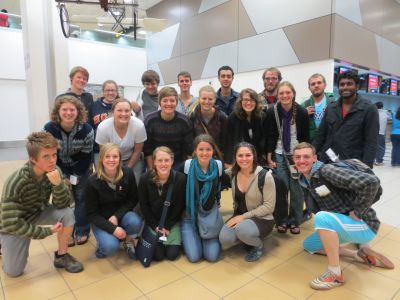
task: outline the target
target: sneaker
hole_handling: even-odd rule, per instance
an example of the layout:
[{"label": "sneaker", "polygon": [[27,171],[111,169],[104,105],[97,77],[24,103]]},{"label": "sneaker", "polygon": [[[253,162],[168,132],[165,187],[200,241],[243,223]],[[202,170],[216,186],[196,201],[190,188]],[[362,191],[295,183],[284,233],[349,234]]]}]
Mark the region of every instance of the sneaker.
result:
[{"label": "sneaker", "polygon": [[136,259],[135,248],[133,241],[134,240],[126,239],[123,244],[123,246],[127,254],[130,259],[134,260]]},{"label": "sneaker", "polygon": [[394,269],[394,265],[388,258],[381,254],[372,250],[371,248],[367,247],[362,247],[358,250],[357,254],[364,262],[366,264],[370,266],[372,266],[390,269]]},{"label": "sneaker", "polygon": [[344,275],[343,273],[339,276],[335,274],[329,270],[328,270],[322,275],[312,280],[310,283],[311,288],[318,290],[327,290],[340,286],[344,284]]},{"label": "sneaker", "polygon": [[54,266],[57,268],[63,268],[68,272],[73,273],[77,273],[82,272],[84,268],[82,264],[79,262],[72,256],[68,253],[67,253],[61,257],[56,258],[56,253],[55,251]]},{"label": "sneaker", "polygon": [[377,166],[382,166],[385,164],[382,162],[375,162],[374,165]]},{"label": "sneaker", "polygon": [[263,248],[262,246],[260,247],[253,247],[248,253],[245,257],[245,260],[248,262],[253,262],[259,260],[263,254]]}]

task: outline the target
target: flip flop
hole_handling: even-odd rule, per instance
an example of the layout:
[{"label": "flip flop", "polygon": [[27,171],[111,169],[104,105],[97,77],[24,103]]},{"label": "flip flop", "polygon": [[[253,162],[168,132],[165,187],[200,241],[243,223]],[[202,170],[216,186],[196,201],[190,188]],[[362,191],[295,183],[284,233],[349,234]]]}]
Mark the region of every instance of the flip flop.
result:
[{"label": "flip flop", "polygon": [[290,225],[290,233],[293,234],[300,234],[300,227],[296,225],[292,225],[294,224]]},{"label": "flip flop", "polygon": [[276,225],[276,226],[278,233],[284,234],[287,233],[288,228],[287,225],[288,224],[279,224],[281,225]]},{"label": "flip flop", "polygon": [[89,239],[89,236],[87,235],[83,235],[81,236],[77,236],[75,237],[75,241],[76,245],[82,245],[87,243]]}]

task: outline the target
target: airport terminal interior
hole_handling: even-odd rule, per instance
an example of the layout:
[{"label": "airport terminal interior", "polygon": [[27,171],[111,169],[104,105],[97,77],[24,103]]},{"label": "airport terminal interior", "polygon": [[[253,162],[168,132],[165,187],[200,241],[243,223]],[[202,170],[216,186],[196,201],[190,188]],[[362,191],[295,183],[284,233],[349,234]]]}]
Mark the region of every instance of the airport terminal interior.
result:
[{"label": "airport terminal interior", "polygon": [[[337,75],[348,70],[356,71],[361,81],[359,93],[372,102],[382,102],[386,110],[396,111],[400,103],[400,0],[109,0],[104,2],[121,4],[127,11],[118,13],[118,4],[107,13],[99,5],[105,1],[93,0],[82,1],[40,0],[0,0],[0,8],[7,17],[7,26],[0,26],[0,90],[3,112],[0,124],[0,191],[9,175],[22,166],[28,160],[23,141],[30,132],[42,129],[47,121],[56,95],[65,92],[70,84],[68,75],[72,66],[83,65],[90,73],[87,89],[98,98],[104,80],[113,79],[119,84],[121,95],[130,100],[135,99],[142,87],[141,74],[149,68],[160,73],[160,86],[178,87],[176,75],[184,70],[192,74],[192,91],[196,96],[200,87],[209,84],[218,90],[217,69],[223,65],[230,65],[235,72],[232,88],[237,91],[250,87],[259,92],[263,90],[262,73],[268,67],[279,67],[285,80],[291,81],[297,90],[296,102],[302,102],[310,96],[307,81],[312,73],[321,73],[326,77],[327,89],[338,98]],[[275,229],[264,241],[265,253],[258,262],[245,262],[245,248],[240,245],[223,252],[217,262],[190,263],[182,253],[176,261],[154,262],[146,269],[137,261],[130,260],[122,248],[115,256],[99,259],[95,257],[96,241],[91,233],[88,243],[70,248],[70,253],[84,264],[84,272],[72,274],[52,266],[57,242],[55,234],[43,240],[31,240],[28,263],[22,277],[10,278],[0,269],[0,299],[56,299],[60,300],[107,299],[202,299],[351,299],[400,300],[400,166],[391,166],[390,124],[386,132],[386,150],[383,163],[373,168],[383,187],[383,196],[373,206],[381,223],[377,236],[369,245],[386,256],[396,265],[393,270],[372,267],[346,259],[341,259],[341,266],[347,280],[344,285],[329,291],[317,291],[308,286],[311,280],[325,271],[327,266],[326,257],[305,252],[301,241],[314,231],[313,218],[302,224],[300,235],[278,233]],[[225,220],[232,215],[232,193],[228,190],[222,192],[221,211]]]}]

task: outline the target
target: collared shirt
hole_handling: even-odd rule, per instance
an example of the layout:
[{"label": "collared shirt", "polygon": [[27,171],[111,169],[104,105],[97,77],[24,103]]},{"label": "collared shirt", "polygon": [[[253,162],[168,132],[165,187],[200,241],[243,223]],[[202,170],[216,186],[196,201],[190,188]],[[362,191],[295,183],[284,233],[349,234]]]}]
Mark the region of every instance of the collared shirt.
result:
[{"label": "collared shirt", "polygon": [[217,96],[215,105],[218,109],[219,110],[223,112],[228,116],[231,114],[234,108],[235,103],[239,95],[239,93],[238,93],[232,89],[231,88],[231,93],[229,96],[225,97],[227,101],[224,101],[224,96],[221,95],[221,87],[217,92]]},{"label": "collared shirt", "polygon": [[[364,221],[375,233],[378,231],[380,224],[375,212],[371,207],[374,202],[380,197],[381,192],[379,179],[377,176],[363,172],[343,168],[327,164],[317,161],[314,165],[312,170],[310,179],[308,180],[301,174],[299,182],[305,192],[307,206],[315,213],[319,211],[328,211],[348,215],[353,210],[355,215]],[[322,196],[317,193],[316,188],[325,185],[331,192],[327,195]],[[358,163],[358,160],[352,160],[352,163]]]},{"label": "collared shirt", "polygon": [[176,111],[180,112],[186,115],[187,116],[193,111],[193,107],[195,104],[197,100],[197,98],[192,95],[191,94],[191,99],[187,107],[186,108],[183,102],[180,98],[178,98],[178,102],[176,107]]}]

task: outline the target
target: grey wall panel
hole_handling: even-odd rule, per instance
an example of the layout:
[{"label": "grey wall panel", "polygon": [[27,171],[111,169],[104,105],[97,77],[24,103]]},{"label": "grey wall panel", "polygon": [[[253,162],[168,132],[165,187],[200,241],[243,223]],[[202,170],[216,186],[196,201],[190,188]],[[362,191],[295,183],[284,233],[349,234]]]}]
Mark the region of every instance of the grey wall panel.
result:
[{"label": "grey wall panel", "polygon": [[232,0],[207,11],[181,23],[181,55],[192,53],[222,44],[237,40],[238,32],[238,0]]},{"label": "grey wall panel", "polygon": [[282,29],[276,30],[261,34],[245,39],[239,40],[238,67],[238,72],[244,72],[251,71],[273,66],[282,66],[300,63],[284,32]]},{"label": "grey wall panel", "polygon": [[177,75],[181,70],[180,63],[180,59],[181,58],[177,57],[175,58],[169,59],[158,63],[162,76],[164,80],[164,84],[169,84],[178,82],[177,81]]},{"label": "grey wall panel", "polygon": [[382,24],[383,24],[382,20],[383,14],[384,0],[359,0],[363,26],[368,29],[380,35],[382,34]]},{"label": "grey wall panel", "polygon": [[329,59],[331,27],[331,22],[332,16],[327,16],[300,23],[283,28],[295,52],[301,63]]},{"label": "grey wall panel", "polygon": [[378,52],[376,43],[375,34],[368,30],[338,15],[335,15],[334,35],[333,44],[333,57],[344,60],[364,66],[377,69],[379,70],[379,65]]},{"label": "grey wall panel", "polygon": [[394,0],[384,0],[384,3],[382,19],[382,36],[399,45],[400,45],[400,4]]},{"label": "grey wall panel", "polygon": [[156,18],[167,19],[168,21],[167,26],[170,26],[180,22],[181,20],[181,10],[180,5],[181,1],[179,0],[168,0],[166,1],[162,1],[147,10],[146,11],[148,17],[151,18]]},{"label": "grey wall panel", "polygon": [[181,70],[185,70],[189,72],[191,74],[192,80],[196,80],[201,78],[201,75],[203,70],[209,53],[209,49],[206,49],[201,51],[182,56],[181,59]]},{"label": "grey wall panel", "polygon": [[379,58],[380,65],[379,70],[399,76],[400,76],[400,46],[386,39],[376,35],[376,40]]},{"label": "grey wall panel", "polygon": [[229,43],[210,48],[206,62],[202,73],[201,78],[207,78],[216,76],[219,68],[224,65],[229,65],[234,71],[236,73],[238,68],[237,63],[238,65],[238,41],[234,41]]},{"label": "grey wall panel", "polygon": [[238,39],[241,39],[256,35],[257,33],[241,1],[239,1],[239,9],[238,13],[239,19],[238,17],[239,26]]}]

